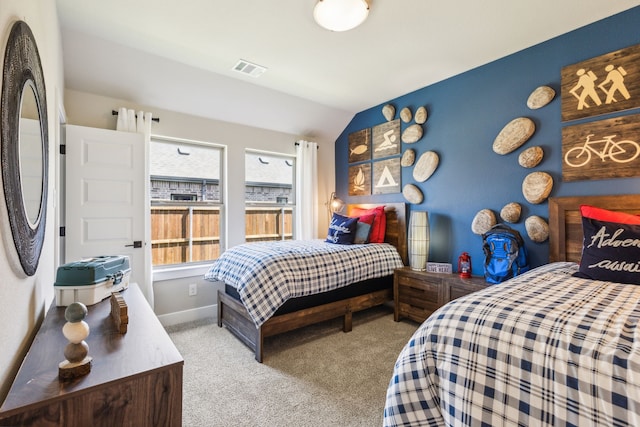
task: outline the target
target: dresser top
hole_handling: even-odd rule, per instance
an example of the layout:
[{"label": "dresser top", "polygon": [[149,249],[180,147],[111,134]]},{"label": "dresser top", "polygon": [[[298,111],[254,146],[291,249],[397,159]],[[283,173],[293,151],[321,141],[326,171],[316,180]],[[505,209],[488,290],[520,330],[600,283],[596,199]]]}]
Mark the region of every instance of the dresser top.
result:
[{"label": "dresser top", "polygon": [[183,364],[183,359],[144,297],[137,284],[131,283],[128,288],[121,293],[128,307],[128,325],[126,334],[119,334],[117,326],[111,316],[111,304],[109,298],[88,307],[88,314],[85,320],[90,328],[90,334],[86,340],[89,347],[88,355],[92,358],[91,372],[79,378],[63,382],[58,379],[58,364],[65,360],[64,349],[68,342],[61,330],[66,321],[64,315],[66,307],[57,307],[54,300],[20,368],[13,384],[0,410],[0,418],[7,416],[19,408],[49,404],[57,399],[67,398],[72,394],[78,394],[137,376]]}]

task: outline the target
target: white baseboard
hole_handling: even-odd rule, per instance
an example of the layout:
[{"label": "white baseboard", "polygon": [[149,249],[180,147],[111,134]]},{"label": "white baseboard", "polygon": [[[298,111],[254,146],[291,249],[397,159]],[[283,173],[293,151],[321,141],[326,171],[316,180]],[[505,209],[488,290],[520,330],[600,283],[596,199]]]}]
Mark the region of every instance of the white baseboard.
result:
[{"label": "white baseboard", "polygon": [[177,312],[160,315],[157,316],[163,326],[170,326],[179,324],[211,317],[217,317],[217,304],[206,306],[201,307]]}]

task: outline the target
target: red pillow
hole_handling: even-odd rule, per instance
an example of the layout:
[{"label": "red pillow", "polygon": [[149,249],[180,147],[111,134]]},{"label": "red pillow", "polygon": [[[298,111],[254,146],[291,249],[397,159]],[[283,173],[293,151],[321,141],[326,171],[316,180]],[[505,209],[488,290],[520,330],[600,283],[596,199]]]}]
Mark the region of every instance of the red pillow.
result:
[{"label": "red pillow", "polygon": [[369,214],[365,215],[362,215],[358,217],[359,222],[362,222],[367,224],[372,225],[375,219],[375,215],[373,214]]},{"label": "red pillow", "polygon": [[601,221],[612,222],[625,224],[640,225],[640,216],[620,212],[612,211],[588,205],[581,205],[580,210],[582,217],[588,218]]},{"label": "red pillow", "polygon": [[382,206],[378,206],[374,208],[369,209],[365,209],[356,207],[352,208],[350,214],[353,217],[357,217],[365,215],[375,215],[369,240],[370,243],[383,243],[385,235],[386,229],[386,216],[384,210],[384,205]]}]

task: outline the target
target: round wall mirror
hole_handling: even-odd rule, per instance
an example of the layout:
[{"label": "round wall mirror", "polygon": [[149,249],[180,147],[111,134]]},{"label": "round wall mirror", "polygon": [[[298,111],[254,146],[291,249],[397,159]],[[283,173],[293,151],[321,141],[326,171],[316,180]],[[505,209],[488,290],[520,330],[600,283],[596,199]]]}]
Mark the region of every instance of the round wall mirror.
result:
[{"label": "round wall mirror", "polygon": [[44,240],[48,186],[48,127],[46,103],[46,93],[41,63],[34,37],[28,25],[22,21],[18,21],[12,27],[7,43],[3,66],[3,82],[0,103],[1,162],[4,194],[12,237],[20,263],[24,272],[30,276],[36,272]]},{"label": "round wall mirror", "polygon": [[22,92],[19,129],[19,165],[23,203],[27,220],[32,228],[38,225],[43,193],[43,157],[39,116],[36,101],[34,83],[29,79]]}]

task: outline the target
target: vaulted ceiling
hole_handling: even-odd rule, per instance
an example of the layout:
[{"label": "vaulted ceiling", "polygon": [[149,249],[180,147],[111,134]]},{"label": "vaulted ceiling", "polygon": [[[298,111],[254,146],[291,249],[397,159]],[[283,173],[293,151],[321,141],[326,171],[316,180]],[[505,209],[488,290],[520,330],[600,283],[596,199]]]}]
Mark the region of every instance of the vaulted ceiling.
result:
[{"label": "vaulted ceiling", "polygon": [[[421,0],[370,0],[370,15],[362,26],[347,32],[330,32],[318,26],[311,17],[315,0],[230,1],[226,0],[112,0],[106,1],[56,0],[63,38],[66,88],[123,99],[144,105],[330,141],[334,140],[357,112],[487,63],[640,4],[640,0],[484,0],[439,1]],[[232,70],[240,58],[266,67],[268,71],[256,78]]]}]

